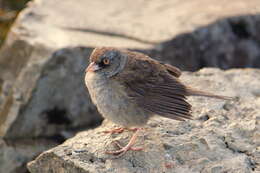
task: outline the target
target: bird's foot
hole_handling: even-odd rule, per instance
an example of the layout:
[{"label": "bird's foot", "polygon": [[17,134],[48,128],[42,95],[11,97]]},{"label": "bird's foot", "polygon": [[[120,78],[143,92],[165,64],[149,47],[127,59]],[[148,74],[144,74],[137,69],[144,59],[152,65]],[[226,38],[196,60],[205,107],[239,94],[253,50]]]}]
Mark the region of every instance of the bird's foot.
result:
[{"label": "bird's foot", "polygon": [[129,145],[124,146],[124,147],[117,141],[113,141],[116,146],[120,148],[119,150],[111,151],[106,151],[106,154],[111,154],[115,155],[120,156],[124,155],[127,151],[140,151],[144,149],[141,147],[133,147]]},{"label": "bird's foot", "polygon": [[128,144],[125,146],[124,147],[120,144],[119,143],[118,141],[112,141],[114,142],[116,146],[120,148],[119,150],[111,151],[106,151],[106,154],[111,154],[120,156],[124,155],[127,151],[131,150],[134,151],[139,151],[144,149],[141,147],[132,147],[134,144],[138,135],[138,133],[140,130],[141,129],[137,128],[136,127],[135,132],[131,138]]},{"label": "bird's foot", "polygon": [[117,128],[115,129],[102,131],[105,133],[114,134],[118,134],[124,132],[125,130],[134,131],[134,132],[138,130],[138,128]]},{"label": "bird's foot", "polygon": [[102,131],[105,133],[113,134],[117,133],[118,135],[118,133],[122,133],[125,129],[126,128],[117,128],[115,129]]}]

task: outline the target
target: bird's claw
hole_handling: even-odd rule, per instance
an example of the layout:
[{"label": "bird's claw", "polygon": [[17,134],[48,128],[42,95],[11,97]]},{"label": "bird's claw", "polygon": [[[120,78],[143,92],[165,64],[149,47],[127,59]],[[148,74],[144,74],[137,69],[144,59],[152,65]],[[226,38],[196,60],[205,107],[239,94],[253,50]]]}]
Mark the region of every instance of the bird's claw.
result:
[{"label": "bird's claw", "polygon": [[120,156],[124,155],[127,151],[140,151],[144,149],[141,147],[132,147],[131,145],[127,145],[123,147],[118,141],[113,141],[113,142],[119,149],[120,150],[110,151],[106,151],[106,154],[111,154]]}]

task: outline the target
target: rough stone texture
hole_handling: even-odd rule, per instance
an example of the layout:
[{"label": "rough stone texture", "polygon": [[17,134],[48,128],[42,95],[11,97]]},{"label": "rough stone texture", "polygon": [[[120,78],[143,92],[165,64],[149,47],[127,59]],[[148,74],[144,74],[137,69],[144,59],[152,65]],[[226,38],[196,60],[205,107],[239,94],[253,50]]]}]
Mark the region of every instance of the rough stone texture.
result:
[{"label": "rough stone texture", "polygon": [[26,163],[37,156],[42,152],[47,150],[48,149],[57,145],[59,143],[49,139],[38,139],[36,140],[30,139],[22,140],[24,139],[18,140],[20,139],[14,140],[4,140],[0,139],[0,167],[1,172],[6,173],[4,172],[11,173],[24,173],[28,172],[26,168]]},{"label": "rough stone texture", "polygon": [[87,65],[90,50],[86,48],[82,48],[63,49],[58,51],[46,62],[42,66],[42,61],[34,62],[30,61],[26,70],[17,79],[14,85],[15,86],[14,91],[17,96],[13,102],[13,106],[10,111],[11,113],[15,104],[18,108],[17,113],[13,113],[6,118],[9,119],[13,116],[16,116],[13,122],[8,122],[1,126],[1,135],[5,136],[5,138],[34,137],[47,137],[57,135],[67,138],[71,129],[77,129],[98,123],[101,119],[95,108],[90,101],[84,82],[84,72]]},{"label": "rough stone texture", "polygon": [[[16,141],[16,138],[27,140],[42,138],[52,138],[60,142],[74,134],[78,130],[98,121],[100,118],[89,100],[82,83],[83,67],[86,63],[85,59],[93,48],[99,46],[108,46],[128,48],[148,53],[158,59],[173,64],[183,69],[193,71],[205,66],[215,66],[223,68],[236,67],[259,67],[259,25],[260,0],[247,1],[241,0],[234,2],[223,0],[214,1],[200,0],[187,1],[171,0],[162,1],[158,0],[147,1],[143,0],[131,1],[111,0],[106,2],[86,0],[68,0],[64,1],[52,0],[35,0],[29,4],[27,8],[21,12],[11,30],[0,53],[0,135],[6,139]],[[33,155],[27,154],[26,159],[20,159],[22,166]],[[2,160],[6,161],[11,160],[7,153]],[[25,158],[26,157],[18,152],[17,157]],[[0,167],[0,172],[5,172],[4,167]],[[13,162],[15,168],[18,162]]]},{"label": "rough stone texture", "polygon": [[29,161],[42,152],[62,142],[66,139],[72,136],[79,130],[83,128],[85,129],[97,124],[101,121],[101,118],[92,104],[84,84],[84,71],[88,61],[90,49],[77,47],[79,48],[69,48],[58,50],[51,56],[46,59],[42,59],[42,55],[46,52],[42,49],[43,54],[33,55],[34,59],[29,61],[17,77],[15,81],[9,80],[2,80],[0,89],[1,93],[0,102],[0,135],[5,138],[1,140],[3,144],[6,140],[16,145],[0,145],[0,172],[26,172],[25,164]]},{"label": "rough stone texture", "polygon": [[189,120],[184,122],[180,122],[163,118],[157,117],[149,122],[148,128],[138,140],[138,146],[144,146],[144,151],[135,152],[131,151],[120,158],[104,154],[106,150],[115,149],[112,144],[112,140],[117,140],[125,144],[132,132],[126,132],[122,134],[112,135],[104,135],[102,131],[112,128],[113,124],[105,121],[101,127],[91,130],[82,132],[58,146],[41,154],[36,160],[28,164],[29,171],[33,173],[42,172],[117,172],[178,172],[183,173],[187,172],[194,173],[200,172],[205,173],[212,172],[247,173],[260,171],[260,159],[259,155],[260,137],[260,92],[259,88],[260,84],[260,70],[251,70],[253,69],[221,71],[216,69],[203,69],[195,73],[186,73],[181,77],[184,82],[198,88],[217,93],[237,97],[231,101],[225,101],[199,97],[190,97],[189,100],[193,106],[193,112],[194,120]]}]

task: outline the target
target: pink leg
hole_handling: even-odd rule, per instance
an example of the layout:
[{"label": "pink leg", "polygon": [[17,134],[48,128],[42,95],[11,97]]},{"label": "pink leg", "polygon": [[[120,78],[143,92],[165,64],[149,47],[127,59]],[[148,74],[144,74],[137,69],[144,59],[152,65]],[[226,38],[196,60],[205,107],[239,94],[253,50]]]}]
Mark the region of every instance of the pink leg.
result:
[{"label": "pink leg", "polygon": [[118,155],[120,156],[124,154],[128,151],[131,150],[135,151],[139,151],[143,149],[144,148],[134,148],[132,147],[134,144],[138,136],[139,131],[143,128],[136,128],[136,131],[135,132],[131,138],[129,142],[126,146],[122,147],[116,140],[115,143],[120,149],[115,151],[107,151],[106,154],[111,154]]},{"label": "pink leg", "polygon": [[105,133],[113,134],[116,133],[121,133],[126,129],[124,128],[117,128],[115,129],[103,131]]},{"label": "pink leg", "polygon": [[124,132],[126,130],[133,131],[137,131],[138,128],[115,128],[115,129],[103,131],[105,133],[113,134],[117,133],[118,134]]}]

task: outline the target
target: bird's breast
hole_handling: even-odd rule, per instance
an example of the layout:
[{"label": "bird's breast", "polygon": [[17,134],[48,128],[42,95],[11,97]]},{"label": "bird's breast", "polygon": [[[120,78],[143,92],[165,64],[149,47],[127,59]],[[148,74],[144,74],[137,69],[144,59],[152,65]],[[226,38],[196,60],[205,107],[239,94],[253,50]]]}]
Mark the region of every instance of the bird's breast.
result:
[{"label": "bird's breast", "polygon": [[85,78],[85,82],[90,94],[91,98],[93,102],[97,107],[99,112],[106,118],[118,124],[125,126],[134,126],[139,124],[143,124],[147,121],[147,117],[141,109],[137,107],[135,103],[128,97],[126,91],[124,87],[121,83],[110,78],[108,79],[105,77],[97,75],[94,73],[87,73]]}]

